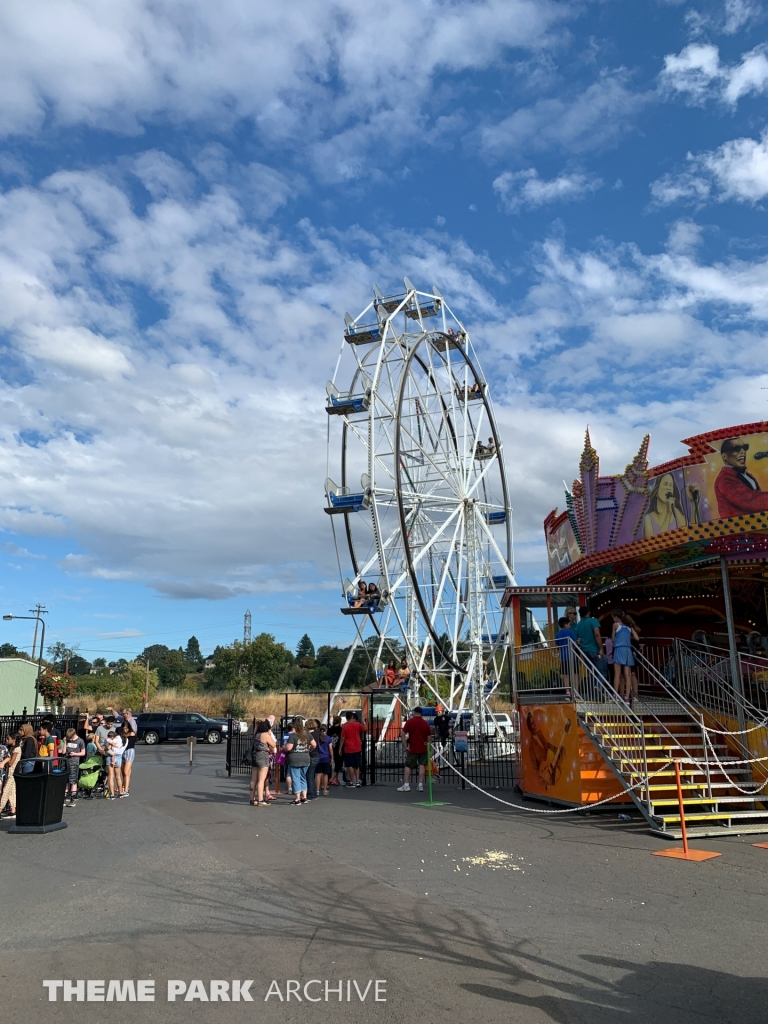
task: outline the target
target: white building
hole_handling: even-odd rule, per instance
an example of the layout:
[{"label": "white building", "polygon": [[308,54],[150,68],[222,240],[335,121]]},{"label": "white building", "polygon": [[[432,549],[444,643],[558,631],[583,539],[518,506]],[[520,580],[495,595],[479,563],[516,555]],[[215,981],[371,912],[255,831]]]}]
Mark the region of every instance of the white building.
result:
[{"label": "white building", "polygon": [[38,663],[19,658],[0,658],[0,715],[21,714],[25,706],[30,715],[34,710],[35,686],[38,670]]}]

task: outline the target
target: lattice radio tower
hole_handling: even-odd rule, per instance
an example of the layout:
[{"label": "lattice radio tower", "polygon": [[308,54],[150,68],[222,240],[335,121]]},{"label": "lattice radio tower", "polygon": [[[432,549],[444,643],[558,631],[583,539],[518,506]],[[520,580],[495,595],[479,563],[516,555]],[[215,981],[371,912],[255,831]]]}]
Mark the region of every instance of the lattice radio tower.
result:
[{"label": "lattice radio tower", "polygon": [[244,619],[243,640],[244,644],[250,644],[252,637],[252,616],[249,608],[244,615]]}]

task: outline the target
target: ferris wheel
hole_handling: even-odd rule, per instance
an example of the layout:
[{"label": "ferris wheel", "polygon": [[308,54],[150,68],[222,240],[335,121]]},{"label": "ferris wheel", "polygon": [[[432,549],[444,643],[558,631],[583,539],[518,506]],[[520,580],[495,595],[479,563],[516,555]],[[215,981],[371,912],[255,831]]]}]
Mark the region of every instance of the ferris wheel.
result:
[{"label": "ferris wheel", "polygon": [[485,698],[500,684],[507,654],[508,632],[500,598],[505,587],[513,584],[511,512],[501,445],[488,387],[468,333],[435,287],[431,293],[421,292],[405,277],[403,293],[385,295],[374,285],[374,300],[354,319],[346,313],[343,341],[332,380],[327,383],[328,451],[325,510],[331,518],[340,566],[344,614],[355,616],[359,640],[366,625],[372,627],[378,662],[404,651],[409,668],[407,705],[417,705],[425,688],[454,712],[471,705],[473,713],[485,714]]}]

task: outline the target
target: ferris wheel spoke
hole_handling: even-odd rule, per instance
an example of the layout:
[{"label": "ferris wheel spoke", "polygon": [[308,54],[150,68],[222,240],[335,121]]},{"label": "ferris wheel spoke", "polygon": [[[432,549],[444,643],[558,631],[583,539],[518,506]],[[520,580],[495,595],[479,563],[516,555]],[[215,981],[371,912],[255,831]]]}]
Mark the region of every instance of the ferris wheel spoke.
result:
[{"label": "ferris wheel spoke", "polygon": [[[434,427],[438,434],[447,461],[453,466],[452,454],[457,455],[456,451],[452,453],[448,441],[448,431],[442,432],[442,426],[448,426],[444,396],[440,393],[440,429]],[[433,359],[434,347],[428,343],[426,347],[428,356],[431,378],[434,383],[436,393],[437,391],[438,371],[435,367]],[[455,389],[453,385],[453,376],[448,365],[448,374],[450,385],[451,399],[453,403]],[[454,471],[457,478],[457,493],[460,493],[461,480],[457,464]],[[431,412],[427,409],[427,414],[431,417]],[[451,353],[449,346],[446,353]],[[444,369],[447,364],[443,363]]]},{"label": "ferris wheel spoke", "polygon": [[442,606],[441,600],[446,582],[450,575],[451,559],[455,553],[458,536],[463,522],[463,517],[458,517],[452,538],[445,552],[440,555],[444,564],[436,594],[434,596],[433,603],[433,610],[430,618],[430,622],[434,627],[438,612]]},{"label": "ferris wheel spoke", "polygon": [[[460,505],[453,513],[451,513],[428,542],[411,561],[411,567],[414,569],[437,542],[443,534],[455,517],[462,513],[462,509]],[[397,581],[395,587],[400,586],[405,579],[408,573],[403,572]]]},{"label": "ferris wheel spoke", "polygon": [[[370,571],[373,566],[379,561],[378,551],[376,551],[357,574],[352,582],[355,584],[359,583]],[[400,534],[399,527],[395,528],[386,540],[382,542],[382,548],[385,552],[391,546],[394,541],[399,539]]]},{"label": "ferris wheel spoke", "polygon": [[[485,465],[482,470],[480,470],[472,486],[467,489],[467,497],[471,498],[481,483],[484,483],[486,477],[489,473],[497,459],[496,454],[492,458],[487,460]],[[488,504],[486,501],[482,504]]]},{"label": "ferris wheel spoke", "polygon": [[510,585],[514,585],[514,575],[513,568],[509,566],[506,559],[502,554],[497,543],[490,526],[482,516],[476,518],[485,534],[491,546],[495,552],[500,564],[508,578]]},{"label": "ferris wheel spoke", "polygon": [[[431,466],[442,479],[449,488],[453,489],[453,482],[445,474],[440,467],[428,453],[425,453],[428,460]],[[400,427],[402,432],[406,434],[413,444],[418,446],[418,441],[410,431],[408,427],[404,426],[401,421]]]}]

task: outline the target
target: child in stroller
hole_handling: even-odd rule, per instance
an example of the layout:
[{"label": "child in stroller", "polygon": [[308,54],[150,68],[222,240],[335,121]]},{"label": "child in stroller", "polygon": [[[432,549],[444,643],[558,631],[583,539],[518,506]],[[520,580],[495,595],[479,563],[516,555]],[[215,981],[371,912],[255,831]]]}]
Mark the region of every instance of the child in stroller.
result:
[{"label": "child in stroller", "polygon": [[90,754],[81,764],[79,770],[79,788],[84,798],[91,799],[98,792],[104,793],[107,773],[103,757],[97,754]]}]

